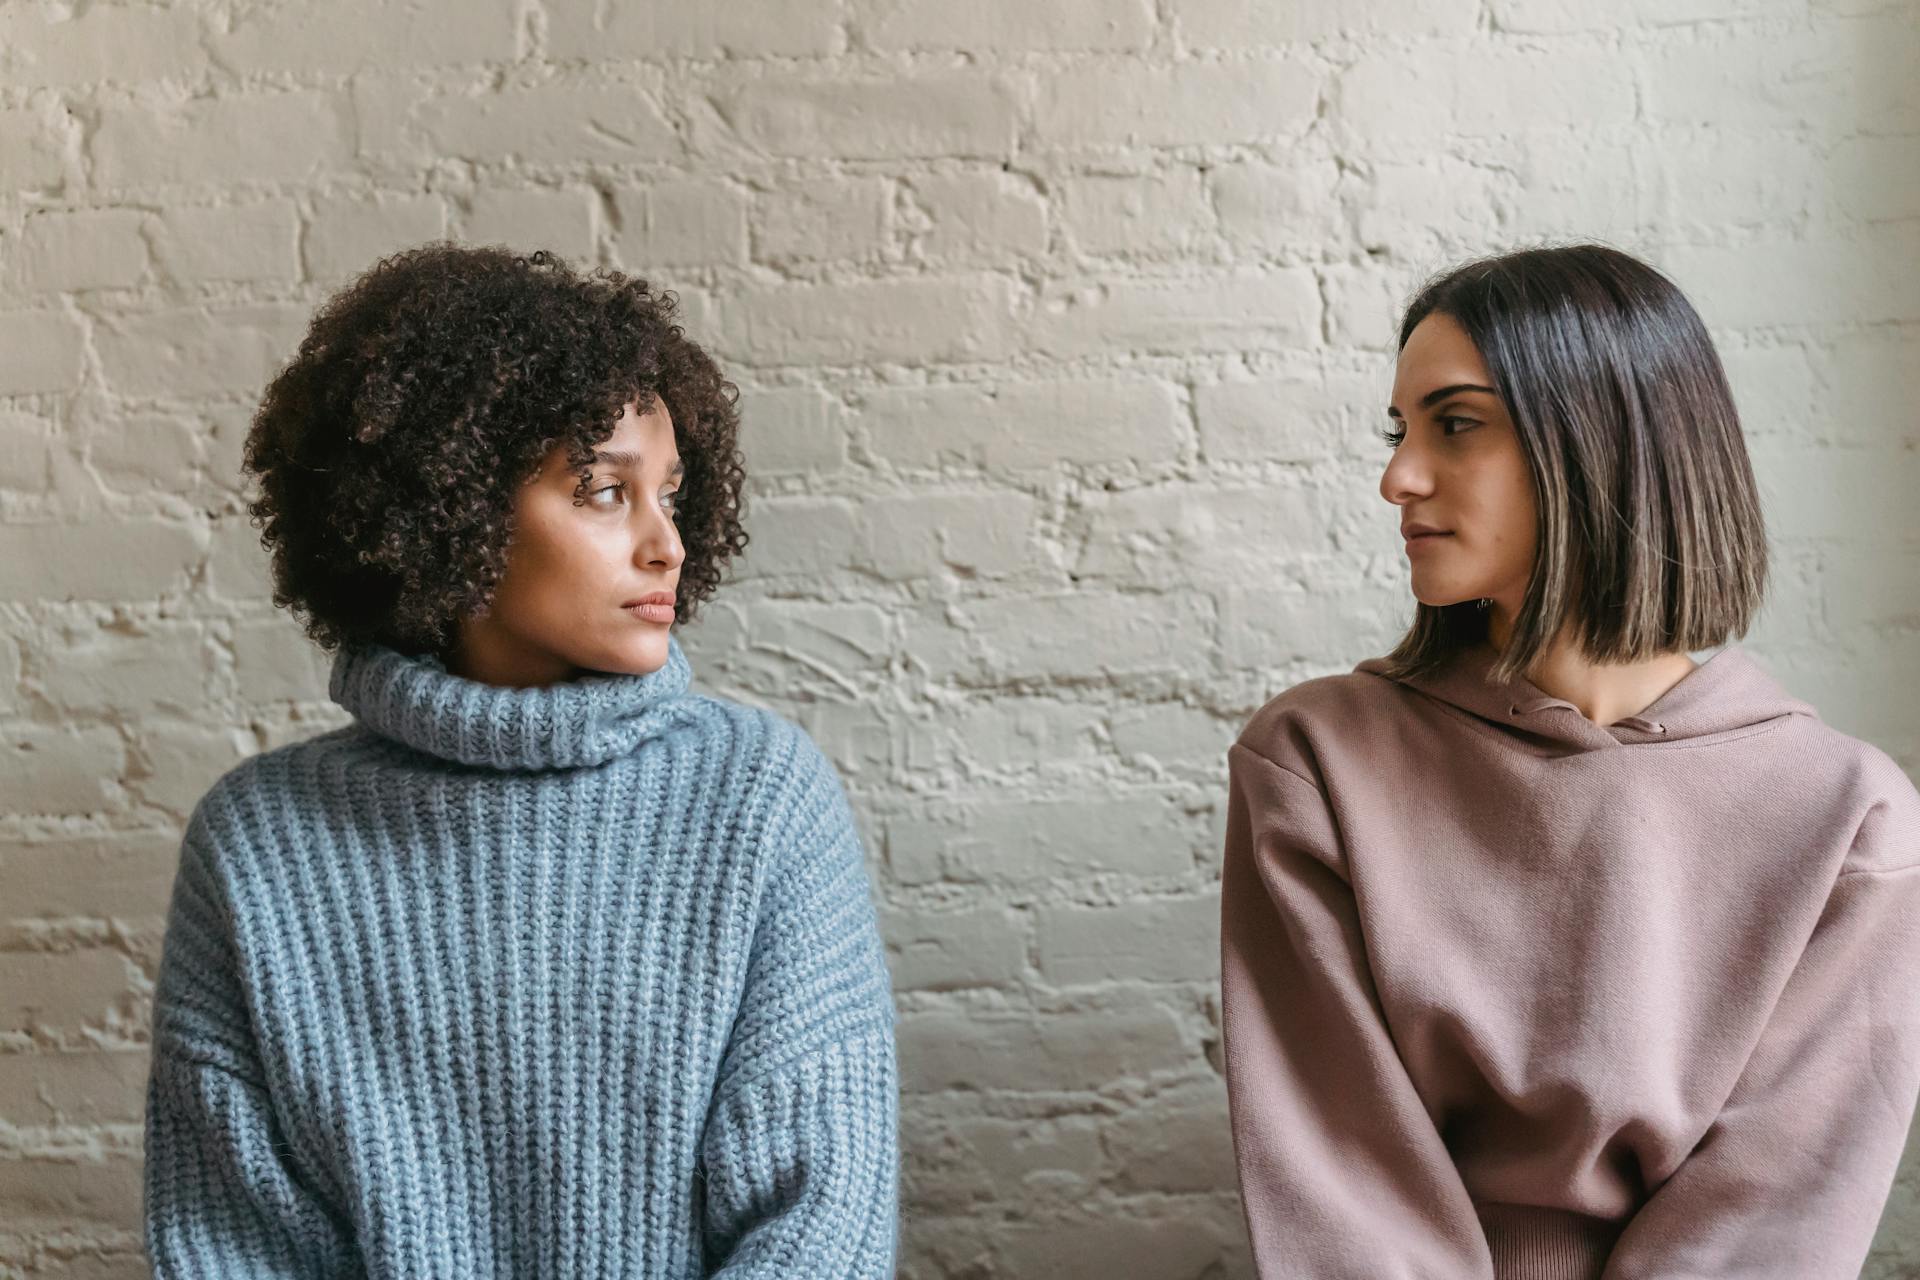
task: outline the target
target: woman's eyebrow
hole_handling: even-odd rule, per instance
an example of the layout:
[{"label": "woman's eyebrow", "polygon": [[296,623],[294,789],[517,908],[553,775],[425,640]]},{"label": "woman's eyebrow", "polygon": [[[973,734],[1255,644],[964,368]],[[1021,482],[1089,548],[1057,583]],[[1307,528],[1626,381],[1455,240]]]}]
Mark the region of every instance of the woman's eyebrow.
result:
[{"label": "woman's eyebrow", "polygon": [[[1498,392],[1494,388],[1478,384],[1459,383],[1447,385],[1431,391],[1421,398],[1419,407],[1428,408],[1451,396],[1466,392],[1479,392],[1498,396]],[[1398,418],[1403,416],[1397,407],[1389,405],[1387,411],[1389,417]]]},{"label": "woman's eyebrow", "polygon": [[[594,456],[595,462],[630,468],[639,467],[643,457],[637,452],[621,450],[596,450]],[[668,478],[681,478],[685,472],[684,462],[677,460]]]}]

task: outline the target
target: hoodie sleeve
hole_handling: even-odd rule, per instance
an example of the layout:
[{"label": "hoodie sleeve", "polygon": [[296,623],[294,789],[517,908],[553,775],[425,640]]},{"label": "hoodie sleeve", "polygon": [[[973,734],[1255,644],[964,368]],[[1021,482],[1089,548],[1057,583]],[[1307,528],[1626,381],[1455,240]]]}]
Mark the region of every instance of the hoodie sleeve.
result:
[{"label": "hoodie sleeve", "polygon": [[1909,805],[1871,809],[1808,942],[1730,1096],[1696,1148],[1632,1218],[1610,1257],[1604,1278],[1793,1276],[1800,1280],[1854,1280],[1861,1272],[1894,1179],[1920,1090],[1920,865],[1897,865],[1920,853],[1920,827]]},{"label": "hoodie sleeve", "polygon": [[144,1220],[146,1250],[156,1280],[184,1277],[310,1280],[358,1273],[350,1231],[295,1163],[266,1088],[240,980],[228,909],[198,817],[187,832],[172,894],[153,1006],[153,1030],[145,1125]]},{"label": "hoodie sleeve", "polygon": [[1260,1275],[1387,1280],[1439,1277],[1492,1280],[1492,1264],[1483,1231],[1447,1149],[1399,1057],[1375,991],[1339,838],[1319,787],[1241,744],[1229,753],[1231,786],[1222,890],[1223,1028],[1231,1118],[1245,1212]]}]

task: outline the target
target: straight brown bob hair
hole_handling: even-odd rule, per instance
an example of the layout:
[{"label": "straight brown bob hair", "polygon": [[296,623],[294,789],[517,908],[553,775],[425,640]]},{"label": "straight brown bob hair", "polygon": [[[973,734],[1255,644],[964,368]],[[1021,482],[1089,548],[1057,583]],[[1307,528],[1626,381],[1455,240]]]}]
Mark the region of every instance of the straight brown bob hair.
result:
[{"label": "straight brown bob hair", "polygon": [[[1493,679],[1521,677],[1563,631],[1595,663],[1626,663],[1668,652],[1711,648],[1746,633],[1764,595],[1768,555],[1758,493],[1725,373],[1701,319],[1675,285],[1652,267],[1622,252],[1594,244],[1524,250],[1465,264],[1427,283],[1408,306],[1398,334],[1400,348],[1428,315],[1443,314],[1458,322],[1476,345],[1517,430],[1537,497],[1537,552],[1527,590]],[[1487,635],[1485,611],[1467,603],[1417,607],[1415,620],[1388,660],[1397,675],[1417,675]]]}]

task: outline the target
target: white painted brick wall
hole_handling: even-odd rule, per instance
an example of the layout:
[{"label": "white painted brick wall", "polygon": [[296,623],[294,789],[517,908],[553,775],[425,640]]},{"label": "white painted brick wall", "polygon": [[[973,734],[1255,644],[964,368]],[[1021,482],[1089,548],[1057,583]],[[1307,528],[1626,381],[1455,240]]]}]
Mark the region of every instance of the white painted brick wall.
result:
[{"label": "white painted brick wall", "polygon": [[[1213,922],[1224,747],[1245,715],[1280,687],[1381,650],[1407,610],[1390,517],[1373,494],[1395,309],[1421,275],[1463,255],[1550,238],[1605,237],[1671,268],[1716,329],[1744,409],[1779,548],[1774,600],[1753,647],[1833,721],[1920,765],[1920,547],[1910,517],[1920,457],[1920,8],[1909,0],[977,0],[746,0],[605,5],[582,0],[67,5],[22,0],[0,14],[0,1276],[135,1277],[146,1012],[183,814],[235,759],[336,723],[319,659],[273,609],[236,469],[251,405],[325,293],[385,251],[445,234],[557,250],[668,284],[744,390],[755,546],[687,646],[708,686],[799,718],[839,762],[862,812],[901,1002],[907,1186],[905,1275],[1218,1279],[1247,1275],[1220,1085]],[[1899,1185],[1868,1275],[1920,1277],[1920,1193]]]}]

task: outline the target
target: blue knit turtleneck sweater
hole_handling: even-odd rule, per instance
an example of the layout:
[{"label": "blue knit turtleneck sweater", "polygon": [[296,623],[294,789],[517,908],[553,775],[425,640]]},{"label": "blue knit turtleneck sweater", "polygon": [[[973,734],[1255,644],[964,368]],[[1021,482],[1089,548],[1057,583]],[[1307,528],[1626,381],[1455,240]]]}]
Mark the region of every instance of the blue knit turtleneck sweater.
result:
[{"label": "blue knit turtleneck sweater", "polygon": [[330,687],[355,724],[251,759],[220,780],[195,809],[183,843],[156,990],[147,1125],[146,1234],[161,1277],[841,1277],[890,1275],[897,1232],[897,1097],[891,997],[857,834],[833,769],[801,731],[764,712],[688,693],[689,669],[676,644],[660,672],[511,690],[455,677],[434,661],[374,648],[340,655]]}]

